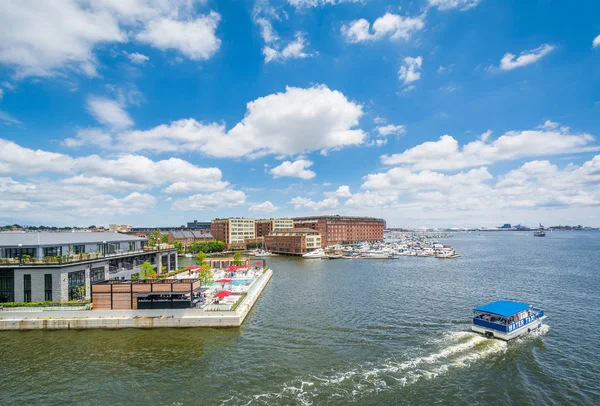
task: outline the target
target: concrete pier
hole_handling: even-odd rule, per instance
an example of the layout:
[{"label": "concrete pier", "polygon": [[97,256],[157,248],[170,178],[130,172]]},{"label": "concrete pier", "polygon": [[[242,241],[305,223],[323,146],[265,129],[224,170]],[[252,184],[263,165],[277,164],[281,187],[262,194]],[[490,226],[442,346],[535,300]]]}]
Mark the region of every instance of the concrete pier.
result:
[{"label": "concrete pier", "polygon": [[199,309],[131,310],[39,310],[34,308],[24,311],[0,311],[0,330],[29,330],[84,329],[103,328],[107,329],[122,328],[196,327],[239,327],[243,322],[263,291],[272,276],[272,270],[268,269],[253,283],[243,300],[234,311],[207,311]]}]

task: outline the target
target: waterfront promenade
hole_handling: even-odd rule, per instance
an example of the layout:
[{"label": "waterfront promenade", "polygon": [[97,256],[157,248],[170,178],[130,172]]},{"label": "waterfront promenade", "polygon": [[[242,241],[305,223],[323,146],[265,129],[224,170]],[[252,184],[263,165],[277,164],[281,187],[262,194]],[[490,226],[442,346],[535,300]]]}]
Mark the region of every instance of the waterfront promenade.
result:
[{"label": "waterfront promenade", "polygon": [[250,287],[242,301],[235,310],[225,311],[220,310],[216,311],[199,309],[170,309],[136,310],[40,310],[36,308],[16,310],[5,309],[0,311],[0,330],[48,330],[71,329],[99,329],[181,327],[240,327],[272,277],[272,269],[267,269]]}]

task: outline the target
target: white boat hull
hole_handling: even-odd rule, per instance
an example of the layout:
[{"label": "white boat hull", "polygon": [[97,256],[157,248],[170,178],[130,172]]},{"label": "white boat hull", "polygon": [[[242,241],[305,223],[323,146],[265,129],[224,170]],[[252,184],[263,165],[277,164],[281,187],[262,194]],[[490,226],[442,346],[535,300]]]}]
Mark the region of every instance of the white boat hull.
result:
[{"label": "white boat hull", "polygon": [[522,335],[531,333],[532,331],[539,330],[543,325],[542,321],[546,316],[536,319],[534,323],[527,324],[509,333],[504,333],[496,330],[475,325],[472,326],[472,331],[479,333],[487,337],[500,339],[505,341],[509,341]]}]

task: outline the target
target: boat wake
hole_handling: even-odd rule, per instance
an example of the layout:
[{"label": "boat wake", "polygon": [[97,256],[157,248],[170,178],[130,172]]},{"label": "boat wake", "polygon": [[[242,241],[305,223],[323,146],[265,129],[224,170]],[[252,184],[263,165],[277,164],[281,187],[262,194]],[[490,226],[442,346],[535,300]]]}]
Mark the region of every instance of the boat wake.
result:
[{"label": "boat wake", "polygon": [[389,359],[377,364],[369,363],[347,371],[299,378],[283,385],[277,390],[271,392],[248,396],[235,396],[223,402],[223,404],[242,404],[247,405],[281,403],[290,403],[306,405],[318,404],[329,399],[339,398],[345,401],[357,401],[367,395],[410,385],[420,381],[432,379],[454,368],[465,368],[480,360],[506,352],[507,343],[499,340],[488,339],[478,334],[470,332],[455,332],[447,334],[433,345],[438,349],[429,354],[404,360]]}]

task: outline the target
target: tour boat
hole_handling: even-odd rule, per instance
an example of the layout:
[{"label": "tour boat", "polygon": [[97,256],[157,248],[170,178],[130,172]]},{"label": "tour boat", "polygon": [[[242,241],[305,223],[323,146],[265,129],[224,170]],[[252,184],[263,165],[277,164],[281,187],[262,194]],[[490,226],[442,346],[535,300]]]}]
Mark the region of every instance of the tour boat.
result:
[{"label": "tour boat", "polygon": [[310,259],[319,259],[327,257],[325,253],[324,249],[320,248],[309,252],[302,255],[303,258]]},{"label": "tour boat", "polygon": [[525,334],[529,333],[542,327],[542,320],[546,318],[544,310],[525,303],[505,300],[499,300],[473,309],[474,315],[472,329],[473,331],[484,335],[490,338],[496,338],[507,341]]}]

